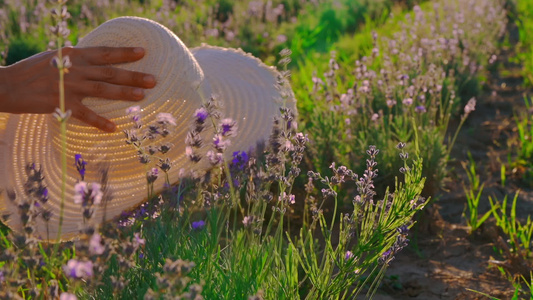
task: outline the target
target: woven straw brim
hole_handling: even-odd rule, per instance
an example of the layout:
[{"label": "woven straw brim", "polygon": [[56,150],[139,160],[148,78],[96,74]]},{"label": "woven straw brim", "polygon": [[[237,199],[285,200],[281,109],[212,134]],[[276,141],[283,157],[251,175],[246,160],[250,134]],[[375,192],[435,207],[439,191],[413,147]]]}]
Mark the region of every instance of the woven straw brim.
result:
[{"label": "woven straw brim", "polygon": [[[227,159],[233,151],[247,151],[261,141],[268,139],[272,126],[272,119],[278,115],[283,101],[275,85],[278,72],[241,51],[204,46],[193,50],[194,56],[172,32],[157,23],[144,19],[132,17],[123,17],[106,22],[83,39],[77,47],[100,46],[133,46],[146,48],[146,55],[141,61],[120,65],[125,69],[154,74],[158,85],[153,89],[146,91],[145,99],[139,104],[143,110],[142,119],[144,124],[154,121],[158,113],[170,113],[177,118],[177,126],[166,139],[143,142],[144,146],[170,143],[175,146],[163,157],[169,157],[173,164],[169,174],[171,182],[179,180],[180,170],[202,172],[210,166],[205,160],[193,165],[185,155],[185,140],[193,119],[193,113],[214,93],[222,103],[222,115],[237,120],[238,132],[226,154]],[[147,165],[140,165],[136,149],[126,143],[122,130],[131,129],[133,124],[125,112],[132,102],[95,99],[85,99],[84,103],[93,110],[116,123],[118,130],[114,133],[105,133],[75,120],[69,120],[67,128],[67,183],[61,239],[74,238],[84,226],[80,205],[74,203],[74,185],[80,179],[73,160],[76,154],[81,154],[88,163],[85,182],[101,181],[101,169],[107,169],[110,201],[96,207],[92,222],[97,223],[114,218],[145,201],[147,197],[146,178]],[[26,115],[0,115],[1,160],[3,168],[0,177],[1,188],[14,190],[18,197],[25,197],[24,184],[27,180],[25,165],[32,163],[42,166],[50,199],[45,206],[53,212],[53,218],[46,224],[39,217],[36,235],[42,239],[55,239],[58,232],[61,187],[60,139],[58,122],[50,115]],[[7,225],[19,232],[22,228],[15,206],[3,192],[0,202],[0,214],[12,214]],[[155,182],[155,191],[162,191],[164,182],[162,177]],[[206,141],[202,154],[209,150],[210,141]],[[287,106],[294,107],[294,102],[291,98]],[[208,133],[214,128],[207,128]]]}]

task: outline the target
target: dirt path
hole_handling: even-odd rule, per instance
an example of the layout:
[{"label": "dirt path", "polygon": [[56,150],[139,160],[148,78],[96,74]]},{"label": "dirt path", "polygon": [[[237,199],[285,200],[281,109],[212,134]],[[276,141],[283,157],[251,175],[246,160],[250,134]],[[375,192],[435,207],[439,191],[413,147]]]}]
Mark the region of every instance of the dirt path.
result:
[{"label": "dirt path", "polygon": [[[461,165],[461,161],[468,161],[467,152],[471,153],[475,161],[480,179],[485,185],[479,212],[486,212],[489,208],[488,195],[501,200],[506,195],[512,200],[516,191],[520,189],[520,194],[517,214],[522,218],[533,215],[533,190],[520,181],[519,176],[513,176],[512,170],[508,170],[507,175],[508,179],[505,188],[500,183],[500,162],[505,162],[515,136],[513,113],[525,107],[523,94],[533,95],[533,89],[523,89],[519,66],[508,62],[514,50],[511,46],[500,54],[498,70],[491,73],[481,95],[478,99],[476,111],[472,113],[460,132],[452,155],[454,159],[451,163],[451,180],[446,187],[447,191],[441,191],[433,205],[419,220],[418,231],[411,234],[411,246],[398,255],[391,265],[381,288],[373,299],[488,299],[466,289],[473,289],[501,299],[511,299],[514,289],[496,267],[490,266],[488,262],[490,258],[501,259],[493,249],[498,236],[497,228],[490,221],[482,227],[479,233],[469,236],[465,220],[461,217],[466,201],[462,184],[468,184],[466,174]],[[516,45],[516,41],[510,41],[512,45]]]}]

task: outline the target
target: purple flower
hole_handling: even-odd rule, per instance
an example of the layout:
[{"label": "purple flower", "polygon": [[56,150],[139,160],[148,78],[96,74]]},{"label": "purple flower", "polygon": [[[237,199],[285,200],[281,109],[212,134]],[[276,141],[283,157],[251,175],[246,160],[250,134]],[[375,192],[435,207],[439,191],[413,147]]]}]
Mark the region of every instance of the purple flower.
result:
[{"label": "purple flower", "polygon": [[102,244],[101,241],[102,240],[100,234],[98,233],[94,233],[91,238],[89,244],[89,252],[92,254],[100,255],[104,252],[105,248]]},{"label": "purple flower", "polygon": [[75,165],[81,177],[82,182],[84,180],[85,172],[85,167],[87,164],[87,162],[83,160],[82,155],[80,154],[76,154],[75,157]]},{"label": "purple flower", "polygon": [[73,294],[67,293],[65,292],[61,294],[59,299],[62,300],[77,300],[77,297]]},{"label": "purple flower", "polygon": [[132,106],[126,109],[126,114],[129,115],[137,115],[141,110],[140,106],[136,105],[138,106]]},{"label": "purple flower", "polygon": [[215,152],[210,150],[206,154],[206,156],[211,164],[214,166],[218,165],[219,164],[223,161],[223,154],[218,152],[216,154]]},{"label": "purple flower", "polygon": [[213,145],[215,149],[219,152],[223,152],[231,143],[230,140],[224,139],[222,135],[218,134],[213,137]]},{"label": "purple flower", "polygon": [[138,248],[141,245],[145,245],[145,239],[143,239],[140,237],[140,233],[135,233],[134,236],[133,243],[134,247]]},{"label": "purple flower", "polygon": [[221,132],[222,136],[236,136],[236,132],[237,128],[236,123],[235,121],[229,118],[225,118],[227,119],[223,119],[220,123]]},{"label": "purple flower", "polygon": [[157,179],[159,174],[159,170],[156,168],[152,168],[151,170],[147,172],[147,180],[148,184],[154,183],[156,179]]},{"label": "purple flower", "polygon": [[160,159],[158,165],[161,170],[166,173],[167,172],[171,169],[172,164],[169,158],[164,159],[166,160]]},{"label": "purple flower", "polygon": [[345,255],[345,259],[346,261],[349,260],[354,257],[353,253],[351,251],[347,251]]},{"label": "purple flower", "polygon": [[191,226],[192,226],[193,229],[198,230],[202,229],[205,225],[205,221],[201,220],[200,221],[192,222]]},{"label": "purple flower", "polygon": [[254,216],[245,216],[243,219],[242,223],[243,223],[245,227],[247,227],[251,226],[254,220]]},{"label": "purple flower", "polygon": [[200,161],[201,160],[201,156],[194,152],[193,148],[189,146],[187,146],[185,150],[186,150],[186,155],[192,162],[196,163]]},{"label": "purple flower", "polygon": [[203,124],[204,123],[208,116],[208,112],[204,107],[197,109],[194,114],[196,121],[197,122],[201,124]]},{"label": "purple flower", "polygon": [[464,107],[464,111],[465,115],[467,115],[471,113],[471,112],[475,110],[476,103],[476,99],[475,98],[471,98],[468,102],[466,106]]},{"label": "purple flower", "polygon": [[426,111],[426,110],[425,106],[421,105],[420,106],[416,106],[415,111],[419,113],[425,113]]},{"label": "purple flower", "polygon": [[239,169],[239,170],[243,170],[248,161],[249,158],[246,152],[242,151],[237,151],[233,152],[233,157],[232,161],[233,165]]},{"label": "purple flower", "polygon": [[74,188],[75,189],[74,204],[81,204],[84,206],[96,204],[100,204],[103,196],[103,192],[101,190],[101,185],[95,182],[88,184],[87,182],[81,181],[76,184]]},{"label": "purple flower", "polygon": [[407,98],[403,100],[402,103],[407,106],[408,106],[412,105],[413,101],[413,99],[411,98]]},{"label": "purple flower", "polygon": [[75,259],[70,259],[67,264],[68,265],[63,266],[63,269],[67,276],[74,278],[85,278],[92,277],[93,275],[93,263],[90,261],[83,262]]},{"label": "purple flower", "polygon": [[289,205],[295,204],[295,195],[291,194],[287,195],[286,192],[283,192],[283,193],[280,200],[282,200]]}]

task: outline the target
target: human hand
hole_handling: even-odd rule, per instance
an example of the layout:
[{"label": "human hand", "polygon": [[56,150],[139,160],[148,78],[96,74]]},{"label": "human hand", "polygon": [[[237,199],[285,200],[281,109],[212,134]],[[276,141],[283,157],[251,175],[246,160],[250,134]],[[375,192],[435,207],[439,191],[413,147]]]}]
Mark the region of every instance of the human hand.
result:
[{"label": "human hand", "polygon": [[[113,132],[116,128],[115,124],[86,107],[81,101],[86,97],[96,97],[120,100],[139,101],[144,98],[144,88],[154,88],[156,83],[154,77],[148,74],[120,69],[109,65],[120,63],[132,62],[141,59],[144,55],[144,49],[127,47],[101,47],[79,48],[66,47],[62,49],[63,58],[68,55],[72,65],[64,76],[65,98],[65,105],[67,110],[71,110],[72,116],[88,124],[107,132]],[[59,73],[57,68],[51,65],[51,61],[56,55],[56,51],[46,51],[38,54],[9,66],[0,69],[0,111],[14,114],[29,113],[53,113],[59,105]]]}]

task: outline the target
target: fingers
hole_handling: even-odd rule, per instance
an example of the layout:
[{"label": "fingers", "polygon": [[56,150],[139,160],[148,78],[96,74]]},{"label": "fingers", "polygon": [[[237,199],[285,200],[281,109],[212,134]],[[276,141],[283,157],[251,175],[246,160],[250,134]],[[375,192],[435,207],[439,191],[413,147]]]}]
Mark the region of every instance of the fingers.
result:
[{"label": "fingers", "polygon": [[102,81],[113,84],[127,86],[147,88],[153,88],[156,84],[154,76],[144,73],[125,70],[109,66],[90,66],[84,68],[85,75],[87,79],[95,81]]},{"label": "fingers", "polygon": [[90,47],[86,48],[65,48],[75,58],[70,57],[75,61],[78,58],[84,61],[89,64],[96,65],[104,65],[131,62],[141,59],[144,55],[144,49],[139,47]]},{"label": "fingers", "polygon": [[78,81],[69,83],[69,87],[73,91],[77,91],[74,93],[82,98],[89,97],[95,97],[116,100],[141,101],[144,97],[144,89],[136,87],[123,86],[119,85],[112,84],[100,81]]},{"label": "fingers", "polygon": [[69,108],[72,110],[72,116],[87,124],[97,128],[106,132],[114,132],[116,129],[116,125],[109,120],[100,116],[93,111],[88,108],[81,103],[78,102],[72,106],[74,107]]}]

